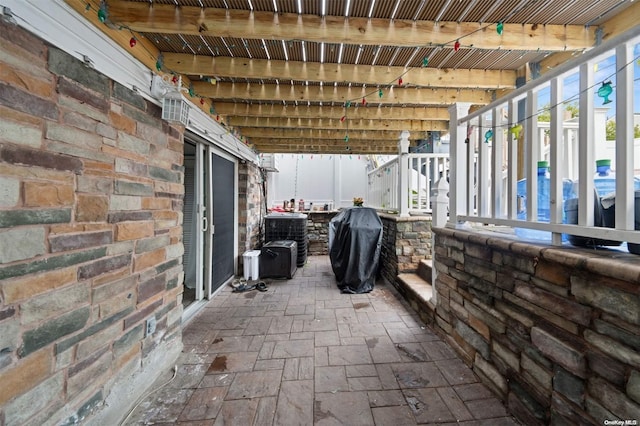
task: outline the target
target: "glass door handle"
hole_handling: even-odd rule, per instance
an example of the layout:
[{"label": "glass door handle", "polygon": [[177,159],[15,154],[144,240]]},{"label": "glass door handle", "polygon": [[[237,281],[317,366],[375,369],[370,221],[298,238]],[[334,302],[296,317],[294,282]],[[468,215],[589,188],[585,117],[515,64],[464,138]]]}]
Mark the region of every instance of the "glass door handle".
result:
[{"label": "glass door handle", "polygon": [[207,231],[208,227],[208,220],[206,216],[202,218],[202,226],[201,231],[203,232]]}]

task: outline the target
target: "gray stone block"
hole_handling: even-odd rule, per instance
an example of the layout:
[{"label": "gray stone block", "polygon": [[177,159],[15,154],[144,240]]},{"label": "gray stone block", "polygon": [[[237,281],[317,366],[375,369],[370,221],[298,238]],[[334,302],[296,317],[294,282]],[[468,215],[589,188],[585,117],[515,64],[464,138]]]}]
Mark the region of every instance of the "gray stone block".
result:
[{"label": "gray stone block", "polygon": [[30,259],[46,253],[45,236],[45,231],[43,227],[34,228],[30,227],[28,228],[19,228],[6,231],[0,233],[0,264],[13,262],[20,260]]},{"label": "gray stone block", "polygon": [[6,84],[0,84],[0,104],[19,111],[38,117],[51,120],[57,120],[59,112],[58,107],[54,102],[42,98],[21,90],[12,85]]},{"label": "gray stone block", "polygon": [[106,253],[106,247],[90,250],[51,257],[45,259],[32,261],[32,262],[9,266],[0,269],[0,280],[49,270],[57,269],[68,266],[85,262],[103,257]]},{"label": "gray stone block", "polygon": [[98,260],[90,264],[81,266],[78,270],[78,279],[82,280],[94,277],[107,272],[125,267],[131,263],[131,254],[124,254],[122,255],[116,256],[109,258]]},{"label": "gray stone block", "polygon": [[575,297],[577,301],[590,306],[596,307],[633,324],[640,325],[640,298],[637,294],[633,294],[622,291],[597,283],[590,282],[588,277],[571,276],[571,292]]},{"label": "gray stone block", "polygon": [[126,181],[120,180],[115,180],[115,194],[126,195],[151,196],[154,194],[153,186],[137,182]]},{"label": "gray stone block", "polygon": [[464,340],[466,342],[472,346],[482,355],[484,359],[490,359],[490,350],[488,342],[478,333],[462,321],[459,320],[455,322],[454,328],[458,333]]},{"label": "gray stone block", "polygon": [[574,374],[580,377],[585,377],[586,371],[586,361],[584,355],[580,349],[576,348],[566,341],[538,327],[531,328],[531,340],[535,347],[542,353]]},{"label": "gray stone block", "polygon": [[26,331],[23,336],[23,344],[19,352],[20,357],[24,357],[33,352],[55,341],[64,336],[74,332],[83,328],[86,324],[92,309],[88,306],[68,313],[44,323],[40,326],[34,329]]},{"label": "gray stone block", "polygon": [[553,386],[554,390],[561,394],[571,401],[578,405],[580,407],[584,408],[584,402],[586,386],[584,380],[570,373],[558,365],[554,367]]},{"label": "gray stone block", "polygon": [[88,66],[83,62],[55,47],[49,47],[49,53],[48,60],[49,70],[55,74],[67,77],[94,91],[101,93],[105,97],[109,97],[109,81],[107,77]]},{"label": "gray stone block", "polygon": [[83,248],[98,246],[112,243],[113,237],[111,231],[103,231],[101,232],[92,232],[80,234],[73,234],[69,235],[65,234],[59,235],[54,235],[49,237],[50,248],[52,252],[58,252]]},{"label": "gray stone block", "polygon": [[181,179],[180,177],[181,175],[180,173],[174,172],[163,168],[151,166],[149,168],[149,176],[153,178],[170,182],[179,183]]},{"label": "gray stone block", "polygon": [[637,403],[640,404],[640,372],[637,370],[632,370],[630,374],[629,379],[626,386],[626,392],[629,397]]},{"label": "gray stone block", "polygon": [[23,225],[45,224],[64,223],[70,222],[71,218],[71,209],[45,209],[41,210],[20,210],[0,211],[0,228],[15,227]]},{"label": "gray stone block", "polygon": [[90,287],[88,283],[84,283],[66,287],[53,291],[47,292],[29,299],[21,303],[20,310],[21,323],[26,325],[53,317],[62,313],[71,311],[76,306],[82,306],[90,303]]},{"label": "gray stone block", "polygon": [[41,423],[32,423],[31,417],[39,413],[46,411],[46,407],[52,404],[58,406],[63,404],[62,398],[64,394],[64,381],[63,372],[59,373],[43,381],[33,388],[9,402],[3,407],[5,415],[5,420],[7,425],[43,424]]},{"label": "gray stone block", "polygon": [[137,108],[141,109],[145,109],[145,102],[143,98],[139,94],[132,90],[114,81],[113,90],[113,97],[117,99],[121,100]]}]

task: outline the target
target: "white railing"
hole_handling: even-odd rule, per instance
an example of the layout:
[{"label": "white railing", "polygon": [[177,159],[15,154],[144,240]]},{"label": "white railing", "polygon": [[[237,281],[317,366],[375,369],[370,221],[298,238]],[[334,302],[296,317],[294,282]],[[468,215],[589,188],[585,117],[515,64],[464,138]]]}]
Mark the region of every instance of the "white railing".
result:
[{"label": "white railing", "polygon": [[[468,114],[469,104],[455,104],[450,107],[451,166],[450,183],[450,223],[454,225],[466,222],[509,226],[513,228],[547,232],[554,244],[562,244],[562,234],[636,243],[640,243],[640,232],[634,230],[634,175],[633,128],[634,65],[637,59],[633,57],[634,48],[640,41],[640,25],[608,41],[559,66],[495,102]],[[606,90],[600,90],[608,80],[613,82],[616,126],[615,157],[615,228],[594,227],[594,185],[595,159],[594,115],[597,93],[606,101]],[[517,183],[519,179],[526,178],[526,194],[538,194],[538,163],[547,152],[550,170],[548,198],[531,196],[526,198],[526,217],[518,217]],[[563,208],[563,186],[569,178],[576,182],[577,224],[569,224]],[[569,142],[569,126],[564,121],[565,105],[578,100],[577,141]],[[548,125],[548,145],[544,146],[537,117],[546,102],[550,105],[550,121]],[[473,159],[478,155],[477,165]],[[577,89],[570,83],[577,83]]]},{"label": "white railing", "polygon": [[365,199],[366,205],[378,209],[394,211],[399,211],[399,203],[398,188],[399,176],[398,172],[399,168],[399,159],[395,158],[373,170],[368,173],[367,195]]},{"label": "white railing", "polygon": [[[430,199],[432,194],[432,189],[437,181],[442,176],[448,176],[449,168],[449,154],[407,153],[398,157],[369,172],[368,177],[368,189],[366,202],[368,206],[383,210],[396,211],[402,215],[413,214],[430,214],[432,211]],[[400,183],[404,180],[406,181],[406,190],[402,192]],[[403,167],[399,166],[405,161]]]}]

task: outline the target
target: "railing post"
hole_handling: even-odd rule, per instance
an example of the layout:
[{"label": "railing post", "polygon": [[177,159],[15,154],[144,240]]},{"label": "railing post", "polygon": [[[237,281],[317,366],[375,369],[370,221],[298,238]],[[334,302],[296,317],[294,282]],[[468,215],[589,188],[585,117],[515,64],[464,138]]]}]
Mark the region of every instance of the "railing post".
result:
[{"label": "railing post", "polygon": [[451,152],[450,161],[450,201],[451,205],[450,209],[451,221],[457,224],[459,216],[468,214],[467,203],[467,189],[466,172],[467,162],[465,138],[466,138],[466,125],[459,125],[458,120],[467,115],[471,104],[469,103],[456,103],[449,107],[450,120],[449,124],[450,128],[450,148]]},{"label": "railing post", "polygon": [[410,134],[409,131],[402,131],[398,144],[399,152],[398,172],[399,184],[399,192],[398,196],[399,208],[399,213],[400,217],[405,217],[409,216],[408,209],[409,211],[409,186],[408,181],[409,177],[408,162],[408,158],[409,138]]},{"label": "railing post", "polygon": [[432,227],[445,227],[447,220],[449,202],[449,198],[448,194],[449,190],[449,184],[447,181],[446,176],[441,176],[435,185],[434,195],[431,199],[433,213],[432,214]]}]

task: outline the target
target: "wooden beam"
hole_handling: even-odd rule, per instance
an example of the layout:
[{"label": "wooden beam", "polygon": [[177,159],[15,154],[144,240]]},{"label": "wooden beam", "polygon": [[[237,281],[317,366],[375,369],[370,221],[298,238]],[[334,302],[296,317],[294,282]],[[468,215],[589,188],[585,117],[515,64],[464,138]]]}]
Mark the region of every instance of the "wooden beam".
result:
[{"label": "wooden beam", "polygon": [[256,144],[251,144],[258,152],[267,153],[301,153],[334,154],[393,154],[398,152],[397,142],[382,145],[360,144],[327,144],[320,141],[317,143],[308,143],[304,142],[284,145],[265,141],[264,143]]},{"label": "wooden beam", "polygon": [[306,119],[261,117],[251,117],[229,116],[226,124],[242,129],[248,127],[269,128],[298,128],[321,129],[341,129],[347,132],[350,130],[392,130],[401,131],[405,130],[412,131],[444,131],[448,129],[448,122],[442,121],[410,120],[375,120],[347,119],[343,121],[336,119],[310,118]]},{"label": "wooden beam", "polygon": [[218,114],[227,116],[262,117],[316,118],[340,119],[347,114],[350,119],[376,119],[395,120],[420,119],[449,121],[449,110],[444,107],[389,107],[353,108],[346,111],[343,106],[306,106],[257,104],[251,105],[245,103],[215,102],[213,106]]},{"label": "wooden beam", "polygon": [[[344,130],[321,129],[271,128],[264,128],[248,127],[242,129],[242,135],[252,140],[256,138],[283,139],[293,140],[314,139],[327,141],[329,140],[344,141],[346,133]],[[384,141],[398,141],[400,135],[400,131],[388,130],[357,130],[349,129],[349,140]],[[426,133],[422,132],[413,132],[411,135],[411,141],[427,137]]]},{"label": "wooden beam", "polygon": [[625,32],[629,29],[637,25],[638,25],[638,18],[640,15],[640,2],[633,2],[626,8],[625,8],[619,13],[600,25],[603,35],[603,41],[608,40],[616,36]]},{"label": "wooden beam", "polygon": [[502,49],[521,50],[531,50],[531,46],[544,46],[545,50],[579,50],[593,46],[595,39],[595,28],[576,25],[526,25],[505,23],[502,35],[497,34],[495,27],[475,22],[442,22],[403,20],[373,19],[354,17],[305,15],[213,8],[204,8],[188,6],[178,7],[166,4],[109,0],[109,13],[112,21],[138,32],[166,33],[187,35],[278,40],[301,40],[339,44],[388,45],[415,47],[450,44],[463,35],[462,46],[493,50],[500,45]]},{"label": "wooden beam", "polygon": [[290,146],[284,146],[267,144],[258,146],[254,144],[253,149],[260,153],[295,153],[299,154],[303,153],[318,154],[397,154],[398,152],[398,148],[393,146],[385,146],[375,147],[364,145],[343,147],[335,146],[328,146],[320,144],[316,145],[305,145],[301,144]]},{"label": "wooden beam", "polygon": [[[619,13],[608,20],[598,27],[602,29],[603,41],[614,37],[623,33],[629,29],[637,25],[638,21],[637,17],[640,16],[640,2],[633,2]],[[544,74],[550,70],[570,60],[582,52],[560,52],[552,54],[540,61],[540,73]],[[496,91],[496,98],[502,97],[511,92],[511,89],[504,88]]]},{"label": "wooden beam", "polygon": [[211,98],[215,101],[222,100],[232,101],[239,100],[280,102],[285,101],[336,103],[352,102],[353,108],[360,104],[362,98],[366,97],[367,101],[376,105],[449,105],[456,102],[469,102],[473,104],[489,104],[492,100],[492,95],[488,90],[459,89],[399,88],[393,88],[385,93],[382,99],[378,97],[377,90],[365,89],[358,87],[330,87],[276,84],[219,83],[215,85],[205,82],[197,82],[192,85],[197,96]]},{"label": "wooden beam", "polygon": [[507,70],[412,68],[379,66],[288,61],[241,58],[220,57],[163,52],[165,67],[180,74],[253,79],[267,79],[294,80],[316,82],[331,82],[364,84],[385,89],[392,84],[397,85],[397,78],[402,74],[403,84],[407,87],[483,88],[515,88],[516,71]]},{"label": "wooden beam", "polygon": [[[119,29],[111,28],[99,20],[95,11],[86,11],[87,0],[64,0],[69,6],[79,14],[85,17],[86,20],[95,26],[118,45],[130,53],[135,58],[155,73],[156,71],[156,60],[160,53],[154,44],[144,37],[137,37],[136,42],[136,48],[132,49],[130,45],[131,32]],[[202,105],[197,97],[192,97],[186,93],[183,95],[188,98],[199,108],[208,114],[211,103],[208,100]],[[190,79],[186,76],[182,76],[182,82],[187,88],[190,84]]]}]

